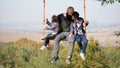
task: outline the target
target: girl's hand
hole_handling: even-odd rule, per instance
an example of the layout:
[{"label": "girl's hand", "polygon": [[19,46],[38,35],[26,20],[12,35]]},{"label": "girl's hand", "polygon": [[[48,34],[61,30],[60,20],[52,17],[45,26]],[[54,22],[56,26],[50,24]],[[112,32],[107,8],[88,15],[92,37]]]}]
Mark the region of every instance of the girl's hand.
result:
[{"label": "girl's hand", "polygon": [[84,28],[86,24],[84,22],[83,24]]},{"label": "girl's hand", "polygon": [[46,18],[45,21],[46,23],[48,20],[48,18]]},{"label": "girl's hand", "polygon": [[43,26],[43,29],[46,30],[46,26]]},{"label": "girl's hand", "polygon": [[69,34],[69,37],[72,37],[72,34]]}]

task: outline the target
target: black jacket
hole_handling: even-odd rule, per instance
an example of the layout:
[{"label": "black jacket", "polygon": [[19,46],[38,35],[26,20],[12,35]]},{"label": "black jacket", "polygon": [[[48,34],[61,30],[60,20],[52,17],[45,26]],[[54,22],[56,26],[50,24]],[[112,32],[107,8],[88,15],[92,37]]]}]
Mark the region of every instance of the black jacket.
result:
[{"label": "black jacket", "polygon": [[70,32],[70,25],[72,21],[72,20],[70,16],[66,16],[65,18],[64,14],[59,14],[61,15],[58,15],[59,29],[59,32]]}]

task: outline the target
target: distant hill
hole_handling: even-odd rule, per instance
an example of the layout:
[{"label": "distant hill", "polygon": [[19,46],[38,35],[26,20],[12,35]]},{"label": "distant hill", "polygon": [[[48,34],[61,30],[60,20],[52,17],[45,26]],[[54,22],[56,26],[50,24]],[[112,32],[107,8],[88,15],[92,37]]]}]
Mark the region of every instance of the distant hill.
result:
[{"label": "distant hill", "polygon": [[[0,30],[6,30],[7,29],[12,30],[25,31],[37,31],[42,32],[43,23],[41,22],[15,22],[13,23],[0,23]],[[106,23],[92,22],[90,20],[88,27],[87,25],[87,30],[88,32],[101,31],[106,31],[113,30],[111,31],[119,30],[120,28],[120,23]]]}]

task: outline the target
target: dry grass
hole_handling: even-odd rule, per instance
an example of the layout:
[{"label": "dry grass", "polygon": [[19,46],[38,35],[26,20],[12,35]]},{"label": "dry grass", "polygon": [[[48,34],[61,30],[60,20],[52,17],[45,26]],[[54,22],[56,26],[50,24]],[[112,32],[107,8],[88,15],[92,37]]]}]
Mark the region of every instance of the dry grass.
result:
[{"label": "dry grass", "polygon": [[60,46],[60,51],[59,56],[60,58],[56,63],[52,64],[51,65],[50,61],[52,57],[53,47],[51,43],[50,45],[50,49],[45,51],[40,51],[39,49],[42,45],[41,43],[37,43],[34,41],[32,41],[24,38],[14,42],[12,42],[4,44],[1,41],[0,46],[0,68],[119,68],[120,66],[120,59],[119,61],[120,55],[120,47],[99,47],[98,41],[93,38],[89,38],[89,43],[87,49],[87,59],[84,61],[81,59],[79,55],[80,51],[77,45],[78,44],[75,44],[74,53],[72,59],[72,64],[70,65],[65,62],[66,58],[67,58],[67,54],[68,48],[70,46]]}]

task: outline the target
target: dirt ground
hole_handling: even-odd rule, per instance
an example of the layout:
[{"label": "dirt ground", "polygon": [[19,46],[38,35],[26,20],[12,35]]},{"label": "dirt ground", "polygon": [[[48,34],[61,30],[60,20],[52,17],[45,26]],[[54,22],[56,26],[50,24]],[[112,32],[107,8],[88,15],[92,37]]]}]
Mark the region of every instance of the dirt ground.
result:
[{"label": "dirt ground", "polygon": [[[35,32],[29,32],[15,31],[0,31],[0,42],[8,42],[15,41],[21,38],[25,38],[33,40],[37,42],[40,42],[41,41],[40,37],[41,39],[42,34]],[[87,33],[87,36],[88,40],[90,36],[91,38],[91,36],[95,38],[95,39],[99,41],[100,46],[120,46],[120,37],[115,36],[114,33],[110,32],[96,32],[92,33]]]}]

